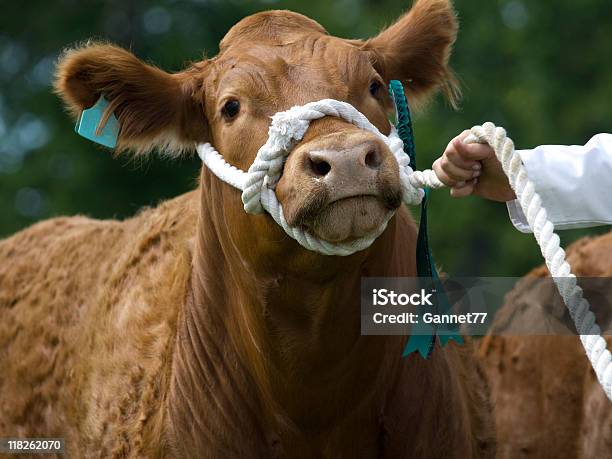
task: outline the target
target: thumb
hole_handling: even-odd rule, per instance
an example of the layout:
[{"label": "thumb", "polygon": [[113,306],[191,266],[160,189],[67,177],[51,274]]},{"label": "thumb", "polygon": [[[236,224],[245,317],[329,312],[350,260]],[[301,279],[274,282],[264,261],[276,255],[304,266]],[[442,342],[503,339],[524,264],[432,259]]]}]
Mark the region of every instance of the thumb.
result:
[{"label": "thumb", "polygon": [[[495,157],[495,153],[491,146],[487,143],[467,143],[463,140],[455,139],[453,145],[461,157],[467,160],[478,161]],[[471,140],[469,135],[466,140]]]}]

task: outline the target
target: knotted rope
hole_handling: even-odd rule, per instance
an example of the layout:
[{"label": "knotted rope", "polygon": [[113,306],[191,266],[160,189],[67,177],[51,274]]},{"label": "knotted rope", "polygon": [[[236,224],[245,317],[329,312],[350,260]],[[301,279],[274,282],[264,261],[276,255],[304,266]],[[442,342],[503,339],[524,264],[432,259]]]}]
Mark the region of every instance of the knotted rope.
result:
[{"label": "knotted rope", "polygon": [[382,139],[396,158],[399,166],[403,202],[408,205],[415,205],[420,203],[424,195],[423,187],[438,188],[444,186],[432,170],[413,171],[409,164],[409,158],[404,152],[402,142],[393,126],[389,137],[382,134],[366,117],[350,104],[332,99],[325,99],[300,106],[296,106],[286,111],[275,114],[268,132],[268,140],[259,150],[253,163],[247,173],[227,163],[219,152],[209,143],[199,145],[197,149],[201,159],[217,177],[242,191],[242,199],[245,211],[255,215],[267,211],[286,233],[307,249],[327,255],[346,256],[365,249],[371,245],[385,229],[394,212],[389,212],[382,224],[371,234],[350,242],[332,243],[323,240],[313,235],[303,228],[289,226],[284,217],[282,206],[277,199],[274,189],[280,177],[285,159],[293,148],[303,137],[311,121],[327,116],[342,118],[360,128],[373,133]]},{"label": "knotted rope", "polygon": [[519,155],[515,151],[513,141],[508,137],[504,129],[488,122],[481,126],[474,126],[471,130],[471,134],[465,139],[465,143],[487,143],[493,148],[526,217],[528,223],[533,232],[547,266],[558,290],[573,320],[588,358],[607,397],[612,401],[612,355],[608,349],[594,315],[590,309],[589,303],[583,296],[583,289],[577,285],[576,276],[571,272],[571,268],[566,259],[565,252],[560,246],[559,236],[554,232],[554,225],[548,218],[546,209],[542,205],[541,199],[528,177]]}]

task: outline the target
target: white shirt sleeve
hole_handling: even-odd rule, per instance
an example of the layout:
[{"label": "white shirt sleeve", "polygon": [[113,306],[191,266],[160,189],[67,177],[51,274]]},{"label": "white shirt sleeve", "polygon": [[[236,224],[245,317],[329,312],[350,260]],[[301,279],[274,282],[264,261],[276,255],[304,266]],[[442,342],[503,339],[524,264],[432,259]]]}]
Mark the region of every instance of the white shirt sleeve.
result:
[{"label": "white shirt sleeve", "polygon": [[[546,145],[530,150],[517,150],[526,169],[528,178],[534,183],[536,192],[540,195],[543,206],[556,229],[568,229],[612,224],[612,134],[597,134],[585,146],[564,146]],[[526,233],[531,231],[518,200],[506,202],[511,221],[518,230]]]}]

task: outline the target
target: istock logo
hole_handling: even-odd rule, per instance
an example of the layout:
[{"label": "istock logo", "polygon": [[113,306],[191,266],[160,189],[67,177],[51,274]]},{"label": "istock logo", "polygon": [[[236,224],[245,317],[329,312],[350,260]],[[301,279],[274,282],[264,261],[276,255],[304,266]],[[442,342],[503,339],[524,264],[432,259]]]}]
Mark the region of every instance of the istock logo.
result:
[{"label": "istock logo", "polygon": [[419,293],[408,294],[403,292],[399,294],[392,290],[382,289],[373,289],[372,292],[373,305],[378,306],[392,305],[393,306],[404,306],[408,305],[421,306],[433,306],[430,298],[436,290],[432,290],[430,293],[426,293],[425,289],[421,289]]}]

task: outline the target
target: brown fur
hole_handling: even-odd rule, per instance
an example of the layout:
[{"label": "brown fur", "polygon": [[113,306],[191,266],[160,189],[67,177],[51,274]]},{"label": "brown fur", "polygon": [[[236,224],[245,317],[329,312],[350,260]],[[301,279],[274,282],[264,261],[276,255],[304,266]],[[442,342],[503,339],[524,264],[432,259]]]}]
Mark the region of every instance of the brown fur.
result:
[{"label": "brown fur", "polygon": [[[0,242],[0,351],[4,368],[0,376],[0,436],[65,436],[70,457],[383,457],[493,457],[495,445],[486,385],[468,346],[436,349],[431,359],[401,358],[405,337],[360,337],[359,290],[361,276],[414,276],[415,224],[403,208],[372,247],[348,257],[328,257],[304,250],[282,232],[267,215],[246,215],[237,192],[203,168],[198,189],[123,222],[68,218],[45,221]],[[230,163],[246,169],[264,140],[271,113],[298,103],[331,96],[352,102],[382,129],[387,129],[385,102],[368,97],[369,77],[375,73],[367,45],[329,37],[317,23],[291,12],[267,12],[244,19],[227,34],[218,56],[174,77],[145,65],[126,52],[107,45],[94,45],[68,53],[59,65],[57,89],[75,113],[106,92],[122,124],[120,146],[144,150],[167,142],[173,134],[180,146],[209,138]],[[405,67],[430,58],[445,67],[447,49],[455,35],[454,25],[437,16],[454,17],[447,1],[419,0],[415,11],[387,34],[391,47],[411,47]],[[427,25],[425,14],[432,20],[420,33],[449,38],[446,48],[422,49],[418,45],[394,37],[414,22]],[[219,109],[228,93],[241,99],[245,112],[230,123],[220,118]],[[440,79],[450,71],[433,67],[436,77],[420,85],[421,94],[448,83]],[[325,123],[312,126],[323,136]],[[197,118],[198,106],[207,119]]]},{"label": "brown fur", "polygon": [[[550,318],[550,309],[561,304],[552,298],[558,295],[550,289],[535,288],[534,279],[550,275],[543,265],[527,275],[507,297],[505,306],[498,312],[492,333],[484,339],[480,348],[480,354],[490,380],[493,400],[495,405],[499,455],[503,458],[525,457],[544,458],[584,458],[609,457],[612,446],[612,406],[598,382],[578,338],[567,336],[493,336],[503,333],[510,335],[513,326],[525,330],[525,324],[537,323],[542,324]],[[610,277],[612,273],[612,232],[596,238],[583,238],[569,247],[567,253],[573,272],[580,277]],[[612,344],[612,329],[605,329],[609,349]],[[612,298],[612,291],[597,291],[607,298]],[[549,310],[544,316],[539,306]]]},{"label": "brown fur", "polygon": [[3,320],[0,329],[0,346],[4,370],[0,375],[0,433],[4,436],[36,437],[65,436],[74,457],[82,457],[85,451],[106,455],[124,443],[123,438],[129,437],[133,448],[148,447],[142,439],[151,420],[161,416],[161,388],[167,385],[165,369],[170,361],[179,305],[183,303],[190,273],[191,248],[196,220],[195,203],[198,194],[192,193],[122,222],[91,220],[83,217],[63,218],[42,222],[0,243],[0,258],[7,261],[0,266],[0,304]]}]

